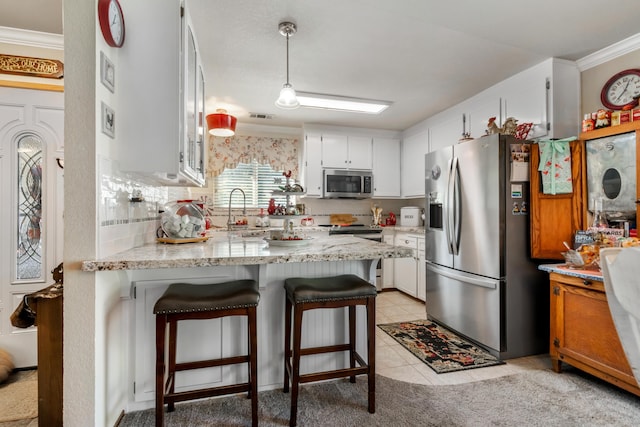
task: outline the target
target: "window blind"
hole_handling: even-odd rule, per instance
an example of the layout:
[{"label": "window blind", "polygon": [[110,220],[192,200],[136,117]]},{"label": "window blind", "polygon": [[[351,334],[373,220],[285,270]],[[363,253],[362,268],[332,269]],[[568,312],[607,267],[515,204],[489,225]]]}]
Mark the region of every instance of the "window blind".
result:
[{"label": "window blind", "polygon": [[[272,195],[272,190],[280,190],[279,186],[284,186],[286,181],[282,174],[282,171],[276,171],[272,169],[270,165],[263,165],[254,160],[250,163],[239,163],[237,167],[232,169],[225,169],[224,172],[214,178],[215,191],[214,198],[214,206],[219,207],[228,207],[230,193],[235,188],[239,188],[244,191],[246,198],[246,208],[268,208],[269,199],[274,198],[277,204],[286,204],[286,196]],[[231,208],[243,208],[243,202],[242,193],[236,190],[231,201]]]}]

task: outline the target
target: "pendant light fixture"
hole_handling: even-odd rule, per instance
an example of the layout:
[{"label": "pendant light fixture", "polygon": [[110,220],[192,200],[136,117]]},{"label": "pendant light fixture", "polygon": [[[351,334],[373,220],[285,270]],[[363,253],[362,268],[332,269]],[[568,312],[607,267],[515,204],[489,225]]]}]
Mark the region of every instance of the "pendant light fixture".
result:
[{"label": "pendant light fixture", "polygon": [[300,104],[297,99],[295,91],[289,82],[289,37],[297,32],[297,26],[291,22],[281,22],[279,25],[279,33],[286,37],[286,82],[280,92],[280,96],[275,103],[276,106],[283,109],[293,109],[298,108]]},{"label": "pendant light fixture", "polygon": [[211,135],[223,137],[234,136],[237,121],[236,117],[229,115],[225,109],[217,109],[216,113],[210,114],[206,116],[207,126]]}]

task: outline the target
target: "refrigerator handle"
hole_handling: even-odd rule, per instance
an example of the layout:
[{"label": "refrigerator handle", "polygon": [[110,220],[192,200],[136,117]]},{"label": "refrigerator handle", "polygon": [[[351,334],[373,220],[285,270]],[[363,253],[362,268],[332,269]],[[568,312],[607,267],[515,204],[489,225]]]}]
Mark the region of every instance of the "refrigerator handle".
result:
[{"label": "refrigerator handle", "polygon": [[494,279],[485,278],[477,276],[478,277],[472,277],[468,275],[458,274],[454,270],[448,269],[443,268],[436,265],[429,261],[426,261],[427,269],[432,271],[442,276],[458,281],[473,285],[491,289],[497,289],[499,281]]},{"label": "refrigerator handle", "polygon": [[454,184],[453,165],[456,160],[455,158],[451,158],[448,165],[447,184],[447,190],[445,203],[446,211],[444,214],[445,220],[445,233],[447,241],[447,247],[450,254],[454,254],[453,241],[453,216],[454,210],[452,207],[454,197],[453,193],[454,189]]},{"label": "refrigerator handle", "polygon": [[451,227],[450,236],[450,242],[451,252],[455,255],[459,255],[460,243],[461,215],[461,198],[460,177],[458,159],[456,156],[453,160],[451,171],[451,177],[452,187],[451,194],[452,198],[450,206],[452,207],[450,217],[450,223]]}]

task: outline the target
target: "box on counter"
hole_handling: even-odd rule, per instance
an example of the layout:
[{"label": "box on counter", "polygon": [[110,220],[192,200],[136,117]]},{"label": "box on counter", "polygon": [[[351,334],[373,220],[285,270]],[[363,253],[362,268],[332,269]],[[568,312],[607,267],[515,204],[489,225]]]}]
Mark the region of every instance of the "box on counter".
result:
[{"label": "box on counter", "polygon": [[638,109],[633,109],[631,112],[631,121],[639,121],[640,119],[640,108],[636,108]]}]

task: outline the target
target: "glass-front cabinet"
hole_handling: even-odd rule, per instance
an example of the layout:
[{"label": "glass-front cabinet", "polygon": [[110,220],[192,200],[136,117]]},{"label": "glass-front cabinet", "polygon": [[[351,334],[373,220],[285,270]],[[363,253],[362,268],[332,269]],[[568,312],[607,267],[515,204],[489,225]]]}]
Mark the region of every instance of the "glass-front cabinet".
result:
[{"label": "glass-front cabinet", "polygon": [[204,155],[204,119],[205,115],[204,108],[204,75],[194,34],[187,16],[183,21],[184,28],[182,33],[186,35],[185,69],[184,74],[186,78],[184,85],[185,89],[184,125],[185,136],[182,140],[181,149],[183,156],[181,163],[182,172],[197,182],[204,181],[203,161]]},{"label": "glass-front cabinet", "polygon": [[[117,126],[113,136],[117,150],[120,169],[154,185],[201,186],[205,184],[204,158],[205,136],[204,128],[205,104],[204,93],[205,81],[196,36],[184,1],[174,0],[162,3],[167,7],[156,7],[155,0],[137,0],[127,4],[126,14],[129,21],[136,24],[127,26],[127,41],[118,54],[117,70],[122,69],[122,73],[118,73],[115,92],[121,102],[114,107]],[[150,46],[162,46],[162,48],[150,48]]]}]

